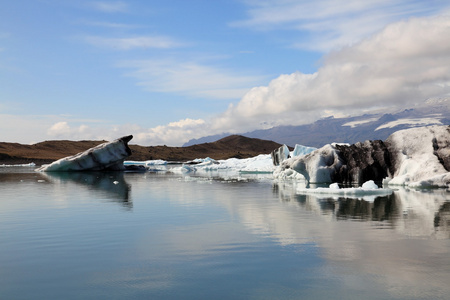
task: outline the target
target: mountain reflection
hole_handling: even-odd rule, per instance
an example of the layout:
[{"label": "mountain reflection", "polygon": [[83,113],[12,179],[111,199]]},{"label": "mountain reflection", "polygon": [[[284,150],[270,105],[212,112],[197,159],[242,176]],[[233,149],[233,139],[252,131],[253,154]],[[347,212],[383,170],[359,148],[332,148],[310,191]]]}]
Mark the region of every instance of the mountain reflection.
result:
[{"label": "mountain reflection", "polygon": [[385,196],[355,197],[356,198],[338,196],[334,197],[315,195],[301,195],[295,193],[296,187],[296,183],[274,183],[273,188],[273,192],[278,195],[279,199],[284,202],[294,202],[303,209],[323,215],[332,216],[335,220],[366,221],[373,222],[381,228],[393,228],[409,236],[432,236],[436,238],[445,239],[450,238],[450,193],[445,190],[419,190],[400,188],[396,189],[391,195]]},{"label": "mountain reflection", "polygon": [[61,183],[71,182],[97,192],[100,192],[106,196],[108,200],[120,203],[126,208],[131,209],[133,205],[130,197],[131,187],[125,180],[123,172],[46,172],[45,175],[49,180],[63,182]]}]

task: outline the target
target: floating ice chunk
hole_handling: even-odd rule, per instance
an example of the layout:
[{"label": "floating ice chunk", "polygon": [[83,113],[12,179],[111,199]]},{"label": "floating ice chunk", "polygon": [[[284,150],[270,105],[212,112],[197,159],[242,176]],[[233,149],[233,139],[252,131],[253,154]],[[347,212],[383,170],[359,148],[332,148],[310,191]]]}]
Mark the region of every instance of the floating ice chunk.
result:
[{"label": "floating ice chunk", "polygon": [[329,188],[332,189],[340,189],[339,185],[337,184],[339,183],[333,183],[329,185]]},{"label": "floating ice chunk", "polygon": [[37,171],[51,172],[56,171],[89,171],[112,170],[124,170],[125,168],[123,164],[125,158],[131,154],[131,150],[128,146],[128,142],[134,137],[129,135],[110,142],[104,143],[72,156],[66,157],[56,161],[48,165],[44,165],[36,170]]},{"label": "floating ice chunk", "polygon": [[217,161],[209,157],[205,157],[207,158],[197,158],[191,161],[187,162],[188,163],[202,163],[210,161]]},{"label": "floating ice chunk", "polygon": [[280,165],[280,163],[284,161],[289,158],[290,158],[290,152],[287,146],[285,145],[283,145],[277,149],[273,150],[271,154],[273,165],[276,166]]},{"label": "floating ice chunk", "polygon": [[331,184],[328,188],[317,188],[313,189],[307,188],[297,188],[297,194],[316,194],[330,196],[343,196],[352,198],[355,197],[357,198],[363,196],[379,195],[379,196],[392,194],[393,190],[392,189],[380,188],[371,180],[364,183],[361,187],[353,188],[339,188],[339,185],[336,183]]},{"label": "floating ice chunk", "polygon": [[414,187],[450,187],[450,172],[448,171],[450,167],[450,126],[430,126],[424,127],[397,131],[390,136],[386,141],[390,146],[390,152],[393,159],[394,172],[391,175],[392,179],[389,181],[389,185],[400,185]]},{"label": "floating ice chunk", "polygon": [[35,167],[36,165],[35,163],[31,162],[32,163],[24,164],[14,164],[10,165],[8,164],[4,164],[0,165],[0,167]]},{"label": "floating ice chunk", "polygon": [[370,190],[371,189],[379,189],[378,184],[377,186],[373,180],[370,180],[362,184],[362,189]]},{"label": "floating ice chunk", "polygon": [[257,156],[245,159],[232,158],[224,160],[215,160],[210,158],[204,159],[197,159],[193,161],[204,161],[200,163],[195,165],[189,165],[190,171],[200,172],[217,171],[233,171],[247,173],[272,173],[274,169],[270,155],[266,154],[262,154]]},{"label": "floating ice chunk", "polygon": [[146,161],[124,161],[124,165],[141,165],[146,166],[163,165],[167,165],[167,161],[163,160],[148,160]]},{"label": "floating ice chunk", "polygon": [[284,169],[284,170],[278,167],[274,170],[273,175],[274,179],[280,180],[282,181],[286,180],[301,181],[305,181],[305,177],[301,174],[292,169]]},{"label": "floating ice chunk", "polygon": [[303,156],[310,153],[315,150],[317,150],[317,148],[305,146],[297,144],[296,144],[294,149],[291,154],[291,157],[294,157]]},{"label": "floating ice chunk", "polygon": [[450,126],[429,126],[431,127],[416,128],[398,131],[391,135],[385,142],[377,140],[358,143],[352,145],[335,143],[326,145],[305,155],[282,160],[282,147],[273,152],[274,164],[278,161],[279,165],[274,173],[280,178],[292,177],[292,170],[302,174],[309,183],[325,183],[338,182],[359,184],[370,179],[380,181],[389,176],[389,185],[401,185],[415,187],[450,187]]}]

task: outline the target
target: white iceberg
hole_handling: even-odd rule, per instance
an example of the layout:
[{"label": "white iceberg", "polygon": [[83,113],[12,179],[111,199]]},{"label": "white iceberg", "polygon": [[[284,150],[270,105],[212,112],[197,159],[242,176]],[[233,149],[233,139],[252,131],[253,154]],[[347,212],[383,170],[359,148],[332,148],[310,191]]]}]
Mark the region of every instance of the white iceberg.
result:
[{"label": "white iceberg", "polygon": [[394,157],[394,171],[391,177],[387,184],[415,187],[450,187],[450,126],[430,126],[398,131],[392,134],[386,141],[390,146],[390,151]]},{"label": "white iceberg", "polygon": [[294,150],[292,151],[290,156],[293,157],[298,157],[306,155],[318,149],[314,147],[303,146],[305,145],[296,144]]},{"label": "white iceberg", "polygon": [[243,159],[232,158],[224,160],[215,160],[210,158],[204,159],[197,159],[193,161],[203,161],[198,164],[184,164],[180,167],[170,169],[175,172],[180,172],[184,173],[191,172],[205,173],[206,172],[217,171],[243,173],[272,173],[274,169],[272,162],[271,156],[268,154],[262,154],[257,156],[249,158]]},{"label": "white iceberg", "polygon": [[128,142],[134,137],[130,135],[118,139],[114,141],[101,144],[78,154],[60,159],[48,165],[45,165],[35,170],[38,171],[49,172],[72,171],[89,171],[112,170],[116,171],[119,170],[125,170],[124,163],[125,158],[132,154],[128,146]]}]

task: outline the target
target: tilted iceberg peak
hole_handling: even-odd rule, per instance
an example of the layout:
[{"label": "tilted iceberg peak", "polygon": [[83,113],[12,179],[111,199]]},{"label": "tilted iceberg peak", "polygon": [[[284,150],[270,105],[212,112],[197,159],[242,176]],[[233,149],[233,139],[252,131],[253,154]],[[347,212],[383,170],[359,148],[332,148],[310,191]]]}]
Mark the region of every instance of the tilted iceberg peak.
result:
[{"label": "tilted iceberg peak", "polygon": [[116,171],[125,169],[123,163],[126,158],[131,155],[131,150],[128,145],[128,143],[133,137],[132,135],[128,135],[115,140],[111,142],[107,142],[74,155],[60,159],[48,165],[45,165],[37,169],[37,171],[49,172],[70,171],[100,171],[107,170]]}]

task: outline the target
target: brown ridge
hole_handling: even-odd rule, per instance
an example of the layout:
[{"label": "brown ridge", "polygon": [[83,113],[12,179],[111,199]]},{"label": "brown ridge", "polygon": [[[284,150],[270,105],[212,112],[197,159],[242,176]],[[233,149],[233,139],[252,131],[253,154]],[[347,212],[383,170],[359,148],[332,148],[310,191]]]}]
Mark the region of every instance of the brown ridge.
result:
[{"label": "brown ridge", "polygon": [[[132,155],[126,159],[141,161],[159,159],[169,161],[178,161],[182,162],[192,160],[196,158],[202,158],[209,157],[214,159],[243,158],[253,157],[262,154],[268,154],[273,150],[281,146],[276,142],[246,137],[238,135],[232,135],[214,142],[194,145],[186,147],[150,146],[129,145],[132,151]],[[105,142],[106,141],[82,141],[55,140],[51,141],[46,141],[31,145],[27,145],[15,143],[0,142],[0,164],[20,164],[33,162],[39,165],[52,162],[61,158],[79,153]]]}]

